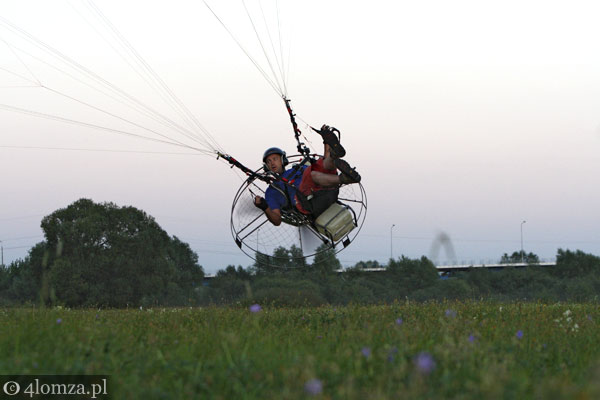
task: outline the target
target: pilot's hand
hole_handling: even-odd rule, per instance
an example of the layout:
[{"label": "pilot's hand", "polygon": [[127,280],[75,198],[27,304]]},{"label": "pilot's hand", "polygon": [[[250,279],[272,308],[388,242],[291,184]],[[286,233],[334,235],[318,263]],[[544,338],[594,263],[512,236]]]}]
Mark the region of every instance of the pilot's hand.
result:
[{"label": "pilot's hand", "polygon": [[256,196],[254,200],[254,204],[255,206],[263,211],[267,211],[265,210],[269,207],[268,206],[264,198],[260,197],[261,196]]}]

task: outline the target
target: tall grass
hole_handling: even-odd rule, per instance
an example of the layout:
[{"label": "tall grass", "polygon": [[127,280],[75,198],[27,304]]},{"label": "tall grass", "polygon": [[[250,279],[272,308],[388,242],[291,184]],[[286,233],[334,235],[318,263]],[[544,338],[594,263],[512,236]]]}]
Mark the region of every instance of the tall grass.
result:
[{"label": "tall grass", "polygon": [[239,308],[134,309],[126,310],[0,309],[0,374],[110,374],[112,398],[212,398],[217,399],[264,398],[458,398],[463,399],[526,398],[600,398],[600,310],[593,304],[572,304],[450,302],[446,303],[396,303],[391,305],[308,308]]}]

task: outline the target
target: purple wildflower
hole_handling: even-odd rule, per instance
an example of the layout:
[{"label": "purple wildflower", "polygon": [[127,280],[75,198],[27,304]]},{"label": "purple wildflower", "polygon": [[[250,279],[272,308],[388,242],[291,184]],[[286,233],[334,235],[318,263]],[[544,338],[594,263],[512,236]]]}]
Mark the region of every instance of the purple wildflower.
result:
[{"label": "purple wildflower", "polygon": [[388,353],[387,360],[388,362],[392,362],[395,360],[395,356],[398,351],[399,350],[395,347],[392,347]]},{"label": "purple wildflower", "polygon": [[468,339],[469,341],[469,342],[473,343],[476,339],[476,337],[472,334],[470,334]]},{"label": "purple wildflower", "polygon": [[59,317],[56,321],[56,324],[61,324],[62,323],[62,319],[60,318]]},{"label": "purple wildflower", "polygon": [[587,319],[590,321],[592,321],[593,320],[591,316],[592,315],[587,315]]},{"label": "purple wildflower", "polygon": [[445,312],[445,316],[451,318],[457,317],[456,316],[457,314],[455,310],[449,309],[448,308]]},{"label": "purple wildflower", "polygon": [[254,304],[250,306],[249,309],[252,313],[256,313],[261,311],[262,309],[262,307],[258,304]]},{"label": "purple wildflower", "polygon": [[516,336],[518,339],[522,339],[523,335],[523,331],[522,330],[518,330],[516,334]]},{"label": "purple wildflower", "polygon": [[362,355],[366,358],[369,358],[371,355],[371,349],[368,347],[363,347],[361,351]]},{"label": "purple wildflower", "polygon": [[420,352],[414,359],[414,363],[418,372],[426,375],[431,373],[435,369],[436,365],[435,361],[430,353],[424,352]]},{"label": "purple wildflower", "polygon": [[397,318],[395,322],[397,326],[398,325],[402,325],[403,321],[402,318]]},{"label": "purple wildflower", "polygon": [[321,381],[320,380],[315,378],[310,380],[305,383],[304,388],[305,392],[310,395],[318,395],[322,393],[323,386]]}]

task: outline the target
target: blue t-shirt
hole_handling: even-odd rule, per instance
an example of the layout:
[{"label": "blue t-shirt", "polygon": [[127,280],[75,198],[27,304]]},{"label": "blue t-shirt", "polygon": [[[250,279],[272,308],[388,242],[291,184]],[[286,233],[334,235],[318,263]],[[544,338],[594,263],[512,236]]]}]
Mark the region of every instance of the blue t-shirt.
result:
[{"label": "blue t-shirt", "polygon": [[[293,187],[287,185],[280,181],[277,181],[268,187],[265,193],[265,199],[268,206],[271,210],[281,209],[288,205],[288,201],[286,197],[283,193],[288,193],[293,207],[296,203],[295,195],[298,187],[299,187],[302,180],[302,175],[306,166],[302,166],[294,175],[294,168],[291,168],[283,172],[282,177],[290,180],[294,180]],[[280,191],[272,187],[273,184],[282,191]]]}]

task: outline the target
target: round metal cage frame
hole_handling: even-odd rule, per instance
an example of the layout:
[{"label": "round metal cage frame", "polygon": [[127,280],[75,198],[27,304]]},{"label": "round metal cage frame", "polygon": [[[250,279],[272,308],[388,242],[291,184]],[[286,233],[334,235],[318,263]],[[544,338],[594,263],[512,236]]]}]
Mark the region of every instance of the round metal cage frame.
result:
[{"label": "round metal cage frame", "polygon": [[[306,258],[313,257],[322,252],[333,250],[336,254],[346,248],[356,238],[362,227],[366,217],[367,207],[367,199],[365,190],[361,183],[341,186],[338,198],[339,202],[349,207],[353,214],[356,227],[345,236],[335,242],[315,229],[312,218],[299,212],[295,208],[282,210],[282,223],[279,227],[271,224],[263,211],[254,206],[254,196],[263,196],[268,185],[257,178],[249,177],[239,188],[233,200],[232,206],[230,226],[233,238],[240,250],[254,260],[276,267],[301,267],[306,265]],[[302,155],[288,156],[290,164],[302,161]],[[280,247],[290,251],[295,246],[294,251],[287,252],[280,258],[275,253]],[[262,167],[254,171],[258,174],[267,174]]]}]

